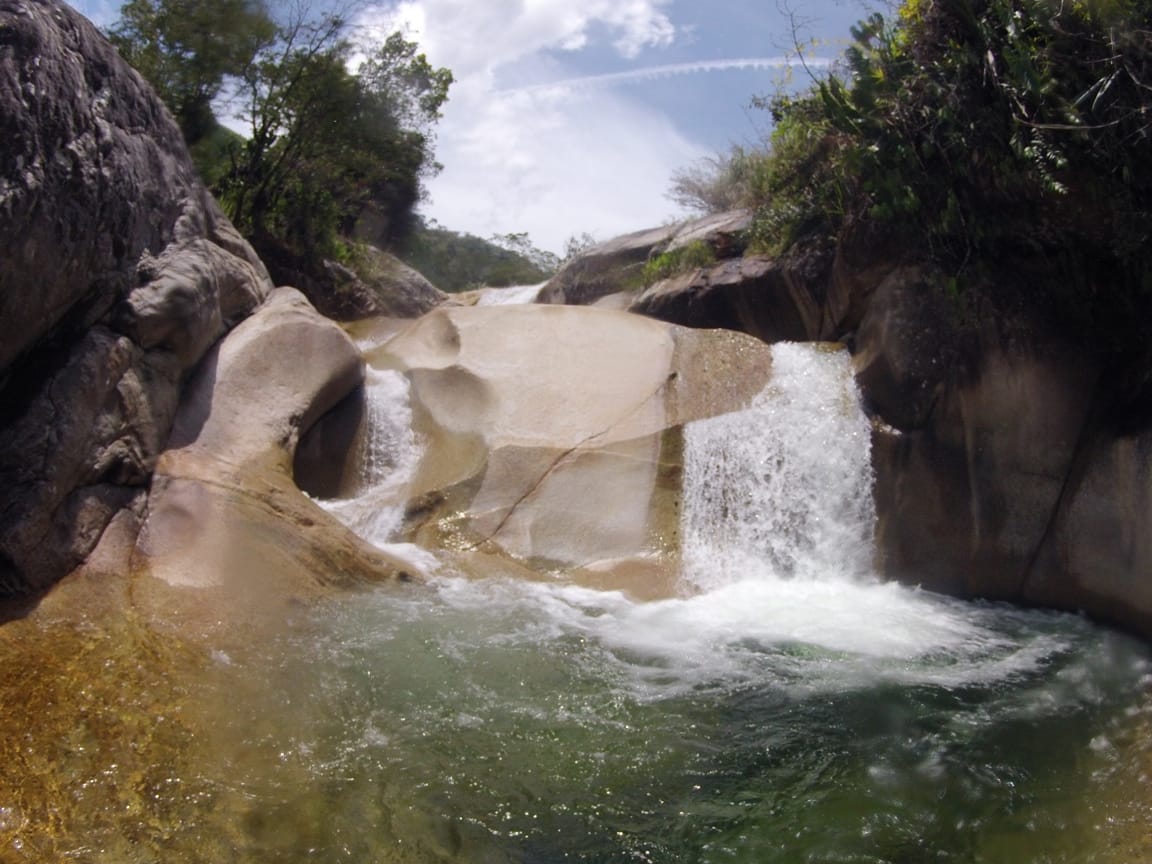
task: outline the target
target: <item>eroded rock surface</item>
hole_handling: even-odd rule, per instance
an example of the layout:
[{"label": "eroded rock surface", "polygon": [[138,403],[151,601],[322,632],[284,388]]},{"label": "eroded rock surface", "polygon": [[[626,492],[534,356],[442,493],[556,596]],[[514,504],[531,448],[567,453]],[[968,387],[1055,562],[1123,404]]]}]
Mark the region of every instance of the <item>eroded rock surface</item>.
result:
[{"label": "eroded rock surface", "polygon": [[587,308],[543,306],[442,308],[415,323],[373,354],[373,363],[402,370],[410,380],[416,425],[427,447],[414,482],[411,525],[419,542],[470,556],[469,570],[484,556],[501,556],[602,586],[626,587],[645,597],[672,591],[678,552],[680,427],[690,421],[743,408],[766,384],[770,370],[770,350],[757,340],[730,332],[686,330],[625,313]]},{"label": "eroded rock surface", "polygon": [[213,348],[190,382],[165,451],[158,462],[133,564],[140,577],[135,590],[137,603],[175,596],[162,588],[212,589],[215,600],[250,609],[277,605],[287,597],[307,596],[327,585],[345,585],[392,576],[401,564],[362,541],[299,491],[292,479],[292,461],[301,433],[362,383],[363,365],[359,352],[340,328],[317,313],[298,291],[282,287],[257,311]]},{"label": "eroded rock surface", "polygon": [[177,128],[153,93],[89,22],[65,5],[43,0],[0,0],[0,136],[5,152],[0,177],[0,481],[6,492],[0,514],[0,594],[20,594],[44,589],[85,558],[116,511],[130,505],[139,510],[147,481],[172,424],[181,380],[209,347],[272,290],[265,269],[198,182]]}]

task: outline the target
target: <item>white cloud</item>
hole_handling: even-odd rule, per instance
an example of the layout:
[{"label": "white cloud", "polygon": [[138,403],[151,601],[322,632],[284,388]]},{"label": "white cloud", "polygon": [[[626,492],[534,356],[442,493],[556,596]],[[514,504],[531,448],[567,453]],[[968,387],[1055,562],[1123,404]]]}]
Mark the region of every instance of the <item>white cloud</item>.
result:
[{"label": "white cloud", "polygon": [[617,84],[654,80],[680,75],[719,71],[758,69],[791,69],[803,66],[812,69],[828,69],[833,62],[823,58],[805,58],[803,62],[794,57],[778,56],[774,57],[742,58],[693,61],[647,67],[620,72],[590,75],[559,80],[514,89],[520,92],[555,91],[567,91],[609,86]]},{"label": "white cloud", "polygon": [[434,204],[428,212],[445,226],[483,236],[527,230],[539,246],[560,252],[568,236],[587,232],[600,239],[662,223],[675,209],[665,196],[672,170],[704,156],[706,151],[684,139],[664,116],[608,94],[561,96],[552,92],[489,93],[483,105],[459,118],[446,117],[440,135],[439,157],[447,168],[429,185]]},{"label": "white cloud", "polygon": [[704,155],[704,151],[681,136],[666,117],[609,92],[497,91],[495,81],[499,68],[528,61],[546,51],[578,51],[605,33],[616,53],[633,58],[645,49],[667,46],[675,39],[675,28],[663,10],[668,0],[406,0],[396,5],[376,8],[360,22],[383,33],[404,27],[435,65],[449,67],[457,79],[438,129],[437,157],[446,169],[429,184],[432,201],[423,210],[448,228],[480,235],[528,231],[536,245],[560,252],[567,237],[588,231],[600,239],[661,223],[674,210],[664,195],[672,171]]},{"label": "white cloud", "polygon": [[450,67],[460,80],[489,75],[500,66],[545,49],[579,50],[587,45],[590,29],[596,24],[607,26],[613,34],[615,48],[626,57],[635,57],[643,48],[666,46],[672,42],[676,30],[660,7],[669,5],[669,0],[481,0],[404,0],[397,4],[374,7],[363,18],[385,29],[407,28],[435,64]]}]

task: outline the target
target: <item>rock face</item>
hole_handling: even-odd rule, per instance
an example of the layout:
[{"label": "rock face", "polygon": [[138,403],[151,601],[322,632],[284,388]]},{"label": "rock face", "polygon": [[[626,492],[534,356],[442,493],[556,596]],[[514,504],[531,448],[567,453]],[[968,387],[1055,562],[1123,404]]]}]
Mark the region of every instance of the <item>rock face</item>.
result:
[{"label": "rock face", "polygon": [[414,418],[427,447],[414,483],[416,506],[410,520],[417,540],[431,547],[455,549],[468,559],[464,569],[482,571],[484,558],[527,562],[538,570],[564,573],[583,582],[629,588],[646,596],[670,590],[678,552],[679,430],[685,422],[742,408],[767,384],[771,353],[762,343],[736,333],[686,330],[625,313],[575,307],[499,306],[439,309],[402,332],[372,355],[374,364],[403,370],[411,382]]},{"label": "rock face", "polygon": [[1148,429],[1119,430],[1101,416],[1103,372],[1093,356],[1047,327],[1041,314],[980,315],[981,327],[961,335],[955,303],[945,295],[940,279],[914,268],[895,267],[874,289],[856,335],[855,361],[863,396],[876,421],[873,452],[876,472],[877,534],[883,570],[890,577],[960,596],[993,598],[1088,612],[1152,636],[1152,543],[1152,467],[1146,457],[1152,436]]},{"label": "rock face", "polygon": [[274,269],[281,284],[296,285],[321,313],[335,320],[349,322],[375,317],[416,318],[448,300],[449,296],[435,287],[421,274],[392,255],[372,246],[365,245],[357,249],[355,262],[350,266],[333,261],[324,261],[322,273],[310,272],[308,268],[283,260]]},{"label": "rock face", "polygon": [[630,311],[684,326],[735,329],[768,341],[828,341],[839,337],[844,318],[829,307],[824,291],[813,291],[827,284],[826,273],[813,278],[813,274],[766,256],[749,256],[723,260],[712,266],[696,269],[654,284],[646,289],[629,306]]},{"label": "rock face", "polygon": [[[943,276],[901,263],[909,256],[856,225],[834,245],[807,245],[778,260],[760,256],[729,257],[648,287],[629,301],[630,310],[687,326],[732,328],[767,340],[839,340],[851,346],[865,408],[873,419],[879,566],[888,577],[961,596],[986,597],[1088,612],[1152,636],[1152,534],[1152,431],[1146,422],[1123,428],[1105,417],[1107,382],[1097,358],[1081,344],[1058,334],[1041,309],[962,310],[947,292]],[[639,261],[641,245],[660,252],[659,231],[620,238],[591,261],[608,262],[607,251]],[[682,236],[710,236],[705,225]],[[573,266],[569,279],[585,271]]]},{"label": "rock face", "polygon": [[142,502],[142,494],[174,418],[181,380],[210,346],[272,290],[265,269],[198,182],[177,128],[148,87],[87,21],[64,5],[40,0],[0,0],[0,138],[5,154],[0,171],[0,477],[5,493],[0,515],[0,594],[20,594],[44,589],[82,560],[118,509]]},{"label": "rock face", "polygon": [[609,295],[621,292],[634,292],[642,287],[640,279],[645,264],[655,255],[696,242],[706,242],[720,259],[737,255],[744,249],[743,233],[752,221],[748,211],[734,211],[669,226],[628,234],[594,246],[572,260],[543,287],[537,302],[557,304],[590,305]]}]

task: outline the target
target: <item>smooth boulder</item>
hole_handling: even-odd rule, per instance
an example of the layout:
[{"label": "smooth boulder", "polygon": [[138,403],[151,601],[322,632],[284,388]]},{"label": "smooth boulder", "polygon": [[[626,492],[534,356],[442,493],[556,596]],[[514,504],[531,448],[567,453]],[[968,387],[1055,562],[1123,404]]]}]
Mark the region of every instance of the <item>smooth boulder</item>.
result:
[{"label": "smooth boulder", "polygon": [[485,557],[516,561],[600,586],[624,587],[646,597],[674,591],[679,524],[680,429],[686,422],[741,409],[766,385],[772,364],[769,348],[756,340],[731,332],[686,330],[625,313],[591,308],[532,306],[442,308],[419,320],[371,355],[373,364],[403,371],[410,381],[414,418],[426,449],[413,483],[409,530],[418,543],[457,551],[474,570]]},{"label": "smooth boulder", "polygon": [[190,602],[186,591],[193,590],[196,607],[211,598],[216,609],[224,605],[235,624],[239,609],[280,608],[286,599],[316,594],[328,585],[346,585],[386,579],[404,565],[355,536],[297,488],[291,475],[294,453],[301,434],[326,412],[354,392],[363,380],[363,362],[357,349],[339,327],[318,314],[298,291],[282,287],[254,314],[212,349],[197,371],[182,402],[168,446],[157,465],[143,525],[133,556],[137,602],[170,603],[183,610]]},{"label": "smooth boulder", "polygon": [[632,295],[643,287],[643,270],[648,261],[659,254],[699,243],[707,245],[718,259],[740,256],[746,244],[745,234],[751,223],[751,215],[748,211],[738,210],[731,212],[711,215],[671,225],[630,233],[595,245],[576,256],[545,284],[539,295],[538,302],[551,304],[590,305],[599,303],[609,296],[623,292]]}]

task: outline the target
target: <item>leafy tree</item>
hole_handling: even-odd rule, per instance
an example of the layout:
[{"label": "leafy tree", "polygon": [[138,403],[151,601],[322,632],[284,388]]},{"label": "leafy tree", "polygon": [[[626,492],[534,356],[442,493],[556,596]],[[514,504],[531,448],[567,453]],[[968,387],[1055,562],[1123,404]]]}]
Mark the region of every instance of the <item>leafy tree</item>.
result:
[{"label": "leafy tree", "polygon": [[594,247],[597,243],[596,238],[587,232],[582,232],[582,234],[569,236],[565,243],[564,253],[561,259],[561,265],[565,264]]},{"label": "leafy tree", "polygon": [[228,77],[242,74],[257,52],[274,39],[276,27],[263,0],[130,0],[120,9],[120,18],[107,34],[124,58],[149,81],[176,118],[187,141],[192,146],[211,133],[216,125],[212,107]]},{"label": "leafy tree", "polygon": [[401,256],[404,261],[418,270],[444,292],[457,292],[482,287],[501,287],[533,284],[544,281],[554,273],[558,263],[555,255],[535,248],[524,233],[509,234],[487,240],[472,235],[447,230],[433,222],[419,224],[405,243]]},{"label": "leafy tree", "polygon": [[453,79],[449,70],[433,68],[415,46],[396,33],[369,55],[357,74],[349,71],[349,61],[356,48],[346,36],[347,24],[339,15],[327,15],[317,20],[297,19],[282,27],[276,42],[264,48],[244,72],[236,94],[250,132],[220,189],[230,216],[261,248],[276,244],[306,258],[336,254],[338,233],[348,234],[368,209],[384,221],[383,240],[403,234],[404,221],[421,195],[421,179],[438,168],[432,157],[432,131]]},{"label": "leafy tree", "polygon": [[537,247],[533,244],[527,232],[516,232],[490,236],[489,242],[496,246],[506,249],[522,257],[543,273],[553,273],[559,268],[561,261],[557,255]]},{"label": "leafy tree", "polygon": [[1021,301],[1037,303],[1096,346],[1133,391],[1152,387],[1152,351],[1142,325],[1152,311],[1152,4],[1146,0],[906,0],[893,20],[874,14],[856,26],[842,68],[802,96],[768,100],[775,124],[756,230],[761,245],[778,250],[815,233],[835,236],[845,224],[867,222],[902,240],[906,249],[950,273],[955,291],[1016,290]]}]

